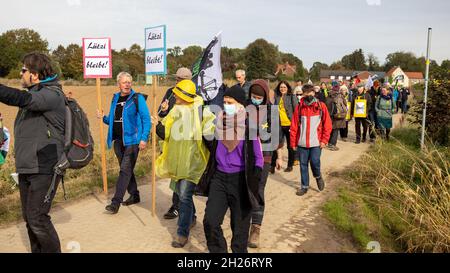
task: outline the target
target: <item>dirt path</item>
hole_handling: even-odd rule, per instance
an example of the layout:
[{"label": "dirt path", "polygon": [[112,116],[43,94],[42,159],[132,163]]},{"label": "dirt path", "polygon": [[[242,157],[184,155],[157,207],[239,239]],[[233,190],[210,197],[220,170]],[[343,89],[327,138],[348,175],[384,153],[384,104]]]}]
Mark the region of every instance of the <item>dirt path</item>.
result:
[{"label": "dirt path", "polygon": [[[163,215],[170,206],[172,193],[168,186],[169,179],[157,181],[157,217],[151,217],[151,186],[147,184],[140,187],[142,203],[129,207],[122,207],[117,215],[106,214],[103,209],[108,202],[103,195],[89,197],[77,202],[56,207],[51,215],[61,240],[63,252],[207,252],[202,222],[206,202],[206,198],[194,197],[198,218],[197,225],[193,228],[189,243],[182,249],[174,249],[170,245],[176,230],[176,220],[164,220]],[[334,194],[338,180],[334,179],[332,173],[348,168],[369,148],[369,144],[354,144],[353,121],[350,125],[349,142],[338,141],[340,150],[336,152],[324,150],[322,156],[322,171],[327,185],[323,192],[318,192],[313,178],[311,188],[307,195],[300,197],[295,194],[297,188],[300,184],[299,166],[290,173],[279,172],[269,177],[266,188],[266,210],[261,235],[261,247],[256,252],[353,252],[357,251],[351,242],[339,233],[323,218],[320,208],[324,202]],[[0,230],[0,252],[29,252],[29,243],[25,226],[22,222]],[[223,227],[228,243],[232,237],[227,214]]]}]

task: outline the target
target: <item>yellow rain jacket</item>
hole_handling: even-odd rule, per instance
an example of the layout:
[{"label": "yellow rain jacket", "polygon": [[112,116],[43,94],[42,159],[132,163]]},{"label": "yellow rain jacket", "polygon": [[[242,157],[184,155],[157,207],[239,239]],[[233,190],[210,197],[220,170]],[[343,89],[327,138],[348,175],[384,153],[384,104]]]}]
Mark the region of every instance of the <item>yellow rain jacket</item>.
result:
[{"label": "yellow rain jacket", "polygon": [[165,127],[165,138],[162,148],[162,153],[156,160],[156,176],[163,178],[171,178],[173,182],[183,179],[197,184],[206,168],[209,158],[210,153],[204,143],[202,136],[207,135],[213,135],[215,130],[214,120],[216,116],[207,108],[203,108],[202,121],[199,116],[203,101],[201,97],[197,97],[191,105],[175,105],[168,114],[161,122]]}]

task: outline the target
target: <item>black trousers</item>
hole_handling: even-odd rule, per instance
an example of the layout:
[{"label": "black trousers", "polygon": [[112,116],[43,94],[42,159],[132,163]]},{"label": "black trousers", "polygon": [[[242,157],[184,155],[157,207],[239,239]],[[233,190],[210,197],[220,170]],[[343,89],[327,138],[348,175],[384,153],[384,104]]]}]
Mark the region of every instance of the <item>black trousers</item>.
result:
[{"label": "black trousers", "polygon": [[50,202],[44,203],[45,196],[51,184],[53,175],[49,174],[19,174],[19,184],[20,196],[22,207],[22,215],[26,225],[30,242],[32,253],[60,253],[61,251],[60,240],[48,214],[60,180],[58,177],[54,192],[51,196]]},{"label": "black trousers", "polygon": [[[269,173],[270,166],[268,163],[264,163],[263,169],[262,170],[261,179],[259,183],[258,193],[261,198],[264,203],[265,201],[264,197],[265,193],[265,188],[267,181]],[[263,220],[265,206],[264,205],[260,206],[259,206],[252,209],[251,218],[251,222],[252,224],[261,225]]]},{"label": "black trousers", "polygon": [[329,141],[329,145],[331,145],[336,146],[337,144],[338,137],[340,129],[333,129],[331,133],[331,135]]},{"label": "black trousers", "polygon": [[134,168],[138,157],[139,151],[139,145],[133,145],[125,147],[121,140],[114,140],[114,150],[120,166],[120,170],[118,180],[116,185],[116,189],[114,197],[112,199],[112,203],[121,204],[126,191],[132,196],[138,196],[139,193],[135,176],[134,172]]},{"label": "black trousers", "polygon": [[348,121],[346,121],[346,127],[344,128],[339,129],[341,139],[342,138],[347,138],[348,136]]},{"label": "black trousers", "polygon": [[210,189],[206,206],[204,220],[203,220],[205,236],[206,237],[208,250],[212,253],[228,253],[227,244],[221,226],[228,208],[230,208],[230,213],[232,234],[231,247],[233,253],[248,253],[247,248],[250,224],[251,212],[251,206],[248,198],[248,194],[245,181],[245,176],[244,172],[231,174],[228,174],[217,171],[211,180]]},{"label": "black trousers", "polygon": [[[289,126],[286,126],[282,127],[282,136],[280,137],[284,138],[285,137],[287,142],[288,156],[288,167],[292,167],[294,163],[295,157],[295,152],[290,146],[290,128]],[[278,156],[276,151],[273,151],[271,166],[274,167],[276,166],[277,155]]]},{"label": "black trousers", "polygon": [[[365,140],[367,135],[368,129],[368,123],[366,119],[367,118],[355,118],[355,124],[356,140],[360,142],[361,138]],[[363,131],[361,135],[361,126],[363,127]]]}]

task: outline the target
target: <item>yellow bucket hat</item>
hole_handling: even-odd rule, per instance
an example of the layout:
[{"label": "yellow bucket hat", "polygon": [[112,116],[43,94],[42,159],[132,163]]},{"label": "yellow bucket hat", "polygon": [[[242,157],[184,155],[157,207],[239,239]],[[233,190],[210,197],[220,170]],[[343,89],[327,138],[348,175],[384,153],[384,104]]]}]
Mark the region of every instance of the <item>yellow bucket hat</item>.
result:
[{"label": "yellow bucket hat", "polygon": [[196,85],[190,80],[182,80],[174,87],[172,91],[180,98],[187,102],[194,102],[194,99],[197,97],[196,92]]}]

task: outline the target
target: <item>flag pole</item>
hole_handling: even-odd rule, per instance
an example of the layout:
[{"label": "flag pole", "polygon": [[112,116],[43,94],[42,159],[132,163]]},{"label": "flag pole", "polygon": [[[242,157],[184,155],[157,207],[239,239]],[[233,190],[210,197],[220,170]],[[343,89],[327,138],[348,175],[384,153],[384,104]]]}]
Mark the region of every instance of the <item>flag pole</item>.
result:
[{"label": "flag pole", "polygon": [[[152,216],[155,217],[156,213],[156,167],[155,163],[156,159],[156,124],[153,124],[152,129],[152,183]],[[152,116],[156,116],[157,109],[156,106],[156,91],[158,82],[158,77],[155,75],[153,75],[152,82],[152,99],[153,103],[152,112]]]},{"label": "flag pole", "polygon": [[425,84],[424,94],[423,107],[422,123],[421,142],[421,148],[423,151],[424,147],[426,118],[427,102],[428,89],[429,77],[430,54],[431,40],[432,28],[428,28],[428,35],[427,48],[426,63]]},{"label": "flag pole", "polygon": [[[103,121],[104,120],[100,119],[100,125],[99,123],[100,129],[100,137],[101,157],[102,178],[103,182],[103,190],[107,198],[108,192],[107,180],[106,167],[106,158],[105,147],[104,134]],[[102,110],[102,100],[100,88],[101,85],[100,78],[96,77],[96,86],[98,102],[98,110],[99,108],[101,112]]]}]

